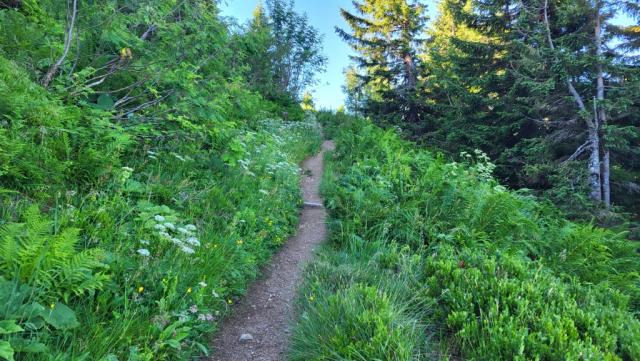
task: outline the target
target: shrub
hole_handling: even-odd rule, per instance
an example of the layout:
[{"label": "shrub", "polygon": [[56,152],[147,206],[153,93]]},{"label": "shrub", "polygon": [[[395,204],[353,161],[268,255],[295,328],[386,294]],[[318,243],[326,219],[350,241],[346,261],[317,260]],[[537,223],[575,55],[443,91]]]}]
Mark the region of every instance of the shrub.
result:
[{"label": "shrub", "polygon": [[504,254],[489,256],[478,250],[466,248],[458,251],[449,246],[434,247],[425,265],[425,292],[438,306],[434,316],[443,321],[452,333],[446,337],[456,352],[471,360],[482,360],[489,356],[494,360],[527,360],[531,359],[558,360],[600,359],[607,360],[634,360],[640,358],[640,323],[627,312],[627,298],[615,291],[582,287],[575,283],[565,283],[549,274],[548,270],[534,267],[520,257]]},{"label": "shrub", "polygon": [[47,346],[39,340],[39,336],[49,329],[53,332],[61,332],[75,328],[79,326],[75,313],[65,305],[61,303],[53,303],[48,307],[44,307],[39,303],[31,300],[34,293],[34,289],[19,282],[6,280],[0,275],[0,324],[0,358],[11,361],[19,354],[45,354],[48,350]]},{"label": "shrub", "polygon": [[131,143],[130,137],[119,127],[111,124],[106,113],[95,110],[82,111],[79,107],[66,105],[31,80],[23,69],[19,68],[14,62],[0,56],[0,181],[4,186],[41,199],[48,199],[56,193],[78,188],[88,189],[95,186],[109,176],[110,170],[119,163],[119,156]]}]

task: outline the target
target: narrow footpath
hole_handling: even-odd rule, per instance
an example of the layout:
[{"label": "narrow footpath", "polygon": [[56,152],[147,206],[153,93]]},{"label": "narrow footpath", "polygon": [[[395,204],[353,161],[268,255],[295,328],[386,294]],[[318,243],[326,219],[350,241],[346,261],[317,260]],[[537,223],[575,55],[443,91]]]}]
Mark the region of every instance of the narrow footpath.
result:
[{"label": "narrow footpath", "polygon": [[334,143],[327,141],[322,144],[322,152],[305,160],[303,164],[301,185],[305,206],[300,216],[300,222],[297,234],[290,239],[273,258],[271,264],[263,269],[263,277],[250,287],[245,298],[235,306],[233,313],[223,324],[214,341],[211,361],[274,361],[285,360],[287,347],[291,332],[290,328],[293,320],[293,305],[304,264],[310,260],[316,247],[326,239],[326,214],[319,192],[319,187],[323,172],[323,152],[334,149]]}]

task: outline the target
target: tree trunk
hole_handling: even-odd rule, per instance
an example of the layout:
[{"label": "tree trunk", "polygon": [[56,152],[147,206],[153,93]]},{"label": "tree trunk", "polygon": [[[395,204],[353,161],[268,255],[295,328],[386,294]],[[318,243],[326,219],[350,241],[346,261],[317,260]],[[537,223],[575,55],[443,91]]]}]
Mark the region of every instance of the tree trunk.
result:
[{"label": "tree trunk", "polygon": [[611,201],[610,178],[610,154],[609,150],[605,150],[604,154],[602,174],[602,180],[603,194],[604,202],[607,208],[611,208]]},{"label": "tree trunk", "polygon": [[[593,121],[587,117],[583,117],[588,129],[588,142],[590,145],[590,155],[588,163],[588,178],[590,189],[590,197],[597,202],[602,202],[602,185],[600,155],[599,116],[596,102],[594,98]],[[543,17],[546,29],[548,43],[551,50],[555,50],[555,47],[552,36],[549,18],[549,0],[544,0]],[[582,97],[573,84],[572,80],[568,77],[566,81],[567,86],[570,93],[573,97],[579,109],[583,113],[587,112],[585,103]],[[599,11],[598,9],[598,23],[596,26],[596,43],[601,40],[600,36]],[[599,1],[596,4],[599,10]]]},{"label": "tree trunk", "polygon": [[419,123],[419,117],[418,108],[414,98],[416,94],[417,84],[417,71],[415,62],[413,56],[410,54],[405,54],[403,61],[405,69],[405,82],[403,92],[403,96],[406,102],[407,102],[406,119],[409,123]]},{"label": "tree trunk", "polygon": [[411,91],[415,90],[417,83],[417,72],[415,63],[411,54],[405,54],[402,60],[404,65],[404,69],[405,75],[404,74],[405,82],[405,87]]},{"label": "tree trunk", "polygon": [[[601,128],[606,126],[607,119],[606,110],[604,106],[605,96],[605,92],[604,71],[602,61],[602,34],[601,11],[601,2],[596,0],[595,5],[595,9],[596,23],[595,27],[594,38],[596,52],[597,92],[597,99],[595,111],[597,118],[596,124]],[[603,149],[603,160],[601,176],[602,193],[604,198],[605,207],[610,208],[610,153],[606,146],[605,134],[600,129],[596,129],[598,137]]]},{"label": "tree trunk", "polygon": [[590,195],[593,200],[597,202],[602,202],[602,193],[600,163],[600,140],[596,125],[595,127],[589,127],[589,131],[588,133],[590,144],[590,155],[588,163],[589,181],[589,185],[591,189]]}]

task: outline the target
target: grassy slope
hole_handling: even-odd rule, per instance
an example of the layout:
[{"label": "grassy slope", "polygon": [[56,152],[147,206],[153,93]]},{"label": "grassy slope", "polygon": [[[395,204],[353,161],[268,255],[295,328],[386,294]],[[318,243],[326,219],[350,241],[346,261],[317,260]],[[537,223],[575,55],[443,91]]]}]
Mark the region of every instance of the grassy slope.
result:
[{"label": "grassy slope", "polygon": [[[10,357],[9,345],[20,360],[184,360],[206,352],[207,340],[236,298],[243,293],[248,282],[256,276],[258,269],[295,229],[300,202],[298,162],[320,147],[319,131],[311,115],[306,121],[285,123],[274,119],[225,128],[223,123],[197,127],[185,121],[176,127],[169,120],[156,127],[144,124],[125,129],[110,119],[110,113],[67,105],[32,81],[15,63],[0,57],[0,305],[0,359]],[[222,146],[211,147],[211,136]]]},{"label": "grassy slope", "polygon": [[639,308],[639,256],[633,244],[620,235],[586,225],[580,225],[564,221],[555,209],[528,196],[507,191],[489,175],[493,167],[482,154],[470,155],[468,164],[449,163],[400,139],[391,131],[384,131],[364,121],[341,115],[322,114],[321,118],[331,136],[337,141],[337,151],[329,156],[324,189],[327,205],[331,212],[332,241],[320,251],[317,260],[309,266],[300,296],[300,313],[290,356],[292,360],[405,360],[443,358],[482,360],[640,360],[640,324],[634,314]]}]

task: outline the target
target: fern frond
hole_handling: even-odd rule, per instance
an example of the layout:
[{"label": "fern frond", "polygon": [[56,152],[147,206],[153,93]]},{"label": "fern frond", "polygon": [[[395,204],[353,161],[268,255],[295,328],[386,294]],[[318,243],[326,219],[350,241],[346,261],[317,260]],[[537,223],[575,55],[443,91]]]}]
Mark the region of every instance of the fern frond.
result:
[{"label": "fern frond", "polygon": [[4,274],[10,277],[15,270],[18,253],[20,247],[17,241],[18,237],[24,232],[24,225],[20,224],[10,224],[0,228],[0,274]]},{"label": "fern frond", "polygon": [[104,251],[100,249],[76,250],[81,230],[74,228],[66,228],[56,235],[52,234],[52,222],[40,214],[38,207],[31,207],[22,216],[25,223],[17,223],[9,224],[0,229],[0,276],[11,278],[18,276],[21,281],[41,289],[42,299],[53,300],[61,298],[68,299],[69,295],[77,295],[101,289],[110,278],[105,272],[97,270],[106,270],[107,266],[102,262],[105,257]]}]

